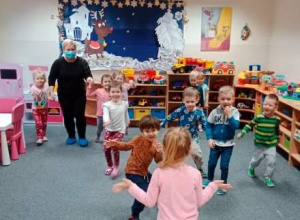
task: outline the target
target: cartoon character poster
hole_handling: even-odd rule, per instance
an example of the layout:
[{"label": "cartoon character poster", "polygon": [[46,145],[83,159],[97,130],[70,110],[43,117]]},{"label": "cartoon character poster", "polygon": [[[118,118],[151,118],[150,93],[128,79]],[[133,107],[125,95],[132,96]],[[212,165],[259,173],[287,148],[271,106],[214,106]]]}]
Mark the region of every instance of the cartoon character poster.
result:
[{"label": "cartoon character poster", "polygon": [[228,51],[230,48],[230,39],[231,31],[232,25],[231,27],[232,15],[232,7],[206,7],[202,9],[202,17],[201,40],[201,51]]}]

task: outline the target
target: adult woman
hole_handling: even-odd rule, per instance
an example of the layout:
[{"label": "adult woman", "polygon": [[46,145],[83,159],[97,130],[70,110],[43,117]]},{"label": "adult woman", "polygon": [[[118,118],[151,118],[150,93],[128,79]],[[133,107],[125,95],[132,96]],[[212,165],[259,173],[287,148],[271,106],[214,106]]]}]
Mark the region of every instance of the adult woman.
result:
[{"label": "adult woman", "polygon": [[52,65],[51,70],[49,76],[49,86],[52,100],[54,96],[53,92],[56,79],[58,84],[58,97],[63,113],[64,117],[64,121],[65,127],[69,136],[66,141],[66,144],[69,145],[76,143],[75,126],[74,117],[76,120],[76,125],[79,138],[78,142],[80,146],[84,147],[88,145],[88,142],[85,137],[86,127],[85,111],[86,97],[85,81],[90,84],[93,83],[93,79],[88,63],[82,58],[76,56],[76,45],[74,41],[69,39],[63,40],[63,57],[56,59]]}]

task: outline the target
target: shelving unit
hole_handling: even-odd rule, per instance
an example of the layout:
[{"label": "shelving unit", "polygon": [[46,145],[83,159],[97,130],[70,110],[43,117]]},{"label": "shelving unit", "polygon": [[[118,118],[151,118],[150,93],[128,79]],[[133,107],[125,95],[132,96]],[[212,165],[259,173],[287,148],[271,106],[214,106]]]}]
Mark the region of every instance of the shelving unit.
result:
[{"label": "shelving unit", "polygon": [[[279,103],[278,108],[275,114],[281,118],[280,133],[280,140],[278,144],[278,148],[287,154],[288,158],[288,164],[294,166],[300,166],[300,140],[296,139],[295,136],[296,130],[300,130],[300,102],[298,101],[290,100],[279,98]],[[270,93],[270,92],[262,90],[260,87],[254,86],[235,86],[236,92],[239,90],[255,92],[255,104],[254,111],[255,115],[262,112],[262,104],[266,95]],[[244,98],[240,99],[236,97],[236,100],[242,100],[254,102],[250,98]],[[247,123],[250,121],[241,117],[240,123]],[[243,117],[243,110],[239,109],[242,115]],[[247,114],[249,113],[247,110]]]},{"label": "shelving unit", "polygon": [[[175,73],[168,73],[168,99],[167,97],[168,103],[167,112],[169,114],[183,104],[181,100],[175,101],[173,100],[175,95],[181,98],[182,98],[182,92],[184,88],[189,86],[190,86],[189,81],[189,74],[185,73],[181,74],[179,73],[173,74]],[[208,114],[218,105],[219,105],[217,98],[218,98],[218,91],[221,86],[226,85],[230,85],[232,86],[234,82],[234,76],[236,75],[231,75],[223,74],[225,75],[211,74],[206,74],[206,83],[210,89],[209,92],[208,97],[208,106],[209,104]],[[173,84],[175,81],[179,81],[180,80],[186,83],[183,89],[177,90],[173,88]]]}]

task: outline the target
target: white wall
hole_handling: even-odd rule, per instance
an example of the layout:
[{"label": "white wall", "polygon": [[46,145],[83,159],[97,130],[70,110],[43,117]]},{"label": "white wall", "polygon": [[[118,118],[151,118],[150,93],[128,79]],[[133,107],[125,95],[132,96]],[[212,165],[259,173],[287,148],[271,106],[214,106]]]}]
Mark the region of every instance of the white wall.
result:
[{"label": "white wall", "polygon": [[288,81],[300,82],[300,70],[299,66],[300,58],[300,15],[299,11],[300,7],[300,0],[274,0],[275,5],[274,9],[273,24],[273,29],[271,35],[270,44],[269,64],[269,68],[285,75]]},{"label": "white wall", "polygon": [[8,1],[0,0],[0,61],[5,62],[27,64],[51,65],[55,58],[57,58],[59,53],[58,38],[58,32],[56,26],[56,19],[52,20],[51,15],[57,15],[57,7],[58,1],[54,0],[14,0]]},{"label": "white wall", "polygon": [[[299,34],[300,30],[299,25],[299,21],[300,15],[298,11],[300,4],[299,0],[215,0],[188,0],[186,8],[189,21],[185,28],[186,47],[184,53],[185,56],[201,57],[205,59],[222,60],[231,60],[235,61],[238,71],[247,69],[249,64],[256,63],[261,64],[263,69],[274,70],[281,73],[286,74],[288,79],[292,80],[298,78],[296,65],[299,58]],[[20,0],[4,1],[0,0],[0,61],[16,63],[43,65],[51,65],[55,58],[57,58],[59,52],[58,41],[58,32],[56,26],[56,16],[53,21],[50,15],[57,15],[57,0]],[[233,8],[233,14],[230,51],[226,52],[200,52],[200,46],[201,24],[201,7],[208,7],[211,6],[228,6]],[[253,34],[246,41],[241,41],[240,36],[241,30],[245,22],[249,24]]]},{"label": "white wall", "polygon": [[[186,44],[184,55],[189,56],[200,57],[206,59],[211,59],[219,61],[233,60],[235,62],[237,71],[248,69],[249,64],[261,64],[263,69],[268,69],[269,44],[272,22],[272,0],[265,1],[257,0],[229,0],[225,1],[219,0],[188,0],[186,8],[189,19],[185,32]],[[226,7],[224,6],[233,7],[233,13],[231,37],[230,51],[218,52],[201,52],[200,44],[201,38],[201,13],[202,7],[220,7],[218,6]],[[247,41],[242,41],[240,37],[244,23],[248,23],[252,33]]]}]

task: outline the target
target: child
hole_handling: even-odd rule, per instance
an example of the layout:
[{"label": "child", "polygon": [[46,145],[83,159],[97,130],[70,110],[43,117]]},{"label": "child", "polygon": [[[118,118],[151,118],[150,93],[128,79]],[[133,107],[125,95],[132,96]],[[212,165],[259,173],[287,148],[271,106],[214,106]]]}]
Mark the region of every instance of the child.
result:
[{"label": "child", "polygon": [[109,74],[104,74],[101,78],[101,84],[103,87],[104,88],[99,88],[92,92],[90,86],[87,87],[87,91],[86,95],[89,96],[96,96],[97,100],[97,131],[95,139],[95,143],[100,143],[100,139],[101,133],[103,129],[103,104],[108,101],[109,101],[110,97],[109,96],[109,86],[112,81],[112,76]]},{"label": "child", "polygon": [[[197,106],[203,110],[208,108],[208,94],[209,88],[204,82],[205,80],[205,76],[203,72],[202,71],[194,70],[190,73],[189,80],[191,85],[195,88],[196,88],[199,93],[199,101],[197,104]],[[199,132],[203,132],[203,129],[201,123],[199,126]]]},{"label": "child", "polygon": [[[156,164],[162,160],[162,147],[160,143],[156,139],[158,133],[160,129],[160,124],[158,120],[154,117],[150,115],[142,117],[139,123],[139,127],[142,134],[135,137],[128,143],[124,143],[117,141],[112,140],[108,141],[107,145],[120,150],[132,150],[125,169],[126,178],[130,180],[143,190],[146,192],[148,188],[151,178],[152,174],[147,170],[154,157]],[[135,200],[131,208],[132,215],[128,218],[131,220],[139,219],[139,214],[143,211],[144,205],[137,200]]]},{"label": "child", "polygon": [[264,175],[265,179],[265,183],[267,187],[273,187],[275,186],[271,178],[274,171],[276,159],[276,147],[278,143],[279,137],[279,132],[280,118],[274,114],[278,106],[279,101],[278,97],[274,94],[270,94],[265,97],[263,105],[263,113],[255,116],[254,119],[249,122],[237,136],[238,139],[242,138],[247,132],[255,128],[254,137],[255,152],[249,164],[248,172],[248,176],[252,178],[256,177],[255,170],[259,165],[264,158],[267,160],[265,173]]},{"label": "child", "polygon": [[198,169],[201,173],[203,178],[206,178],[207,176],[202,167],[203,163],[202,154],[200,146],[200,143],[198,127],[201,123],[205,128],[206,118],[203,111],[196,107],[196,104],[199,100],[199,93],[195,88],[189,87],[183,91],[183,102],[185,105],[180,107],[173,112],[165,118],[161,124],[161,126],[165,126],[166,123],[171,122],[178,117],[179,121],[178,125],[181,127],[184,127],[188,129],[191,135],[193,141],[192,144],[192,148],[191,155]]},{"label": "child", "polygon": [[117,177],[119,173],[119,163],[120,157],[118,149],[113,149],[114,160],[112,160],[111,148],[107,147],[107,141],[111,140],[115,140],[122,141],[125,133],[126,128],[129,124],[128,109],[128,103],[122,100],[122,85],[119,83],[114,81],[110,84],[109,91],[111,100],[103,104],[103,124],[105,128],[104,141],[103,147],[108,167],[105,172],[105,175],[109,175],[113,178]]},{"label": "child", "polygon": [[[219,157],[221,156],[220,168],[221,170],[221,180],[223,180],[225,184],[227,181],[229,168],[229,164],[234,144],[235,130],[239,128],[239,119],[240,115],[237,109],[231,105],[234,103],[234,89],[230,86],[224,86],[220,88],[218,98],[220,105],[211,112],[207,120],[206,129],[206,135],[210,149],[210,152],[208,164],[208,178],[203,184],[204,188],[211,181],[214,179],[214,173]],[[217,195],[223,195],[227,192],[221,189],[217,191]]]},{"label": "child", "polygon": [[37,140],[36,144],[37,146],[41,146],[44,142],[48,141],[47,137],[46,136],[47,122],[48,110],[48,106],[49,88],[46,82],[46,76],[45,74],[42,70],[38,69],[33,72],[34,82],[35,83],[31,88],[31,93],[33,97],[33,105],[32,109],[36,127],[36,132],[38,140]]},{"label": "child", "polygon": [[201,186],[202,180],[200,173],[194,168],[185,164],[185,158],[188,156],[191,149],[191,138],[188,131],[184,128],[177,127],[173,127],[168,129],[164,136],[163,145],[164,156],[163,160],[160,164],[160,168],[156,169],[153,174],[148,190],[145,192],[130,180],[125,179],[120,183],[114,185],[113,190],[116,193],[127,189],[130,194],[148,207],[153,207],[157,202],[158,210],[158,220],[180,220],[187,219],[194,220],[198,219],[198,208],[202,206],[211,199],[218,188],[221,189],[227,190],[231,188],[231,184],[223,184],[222,181],[215,181],[209,184],[208,187],[203,190]]},{"label": "child", "polygon": [[126,81],[126,78],[124,74],[121,72],[114,72],[112,75],[114,81],[116,81],[122,84],[123,93],[122,96],[122,100],[129,102],[128,101],[128,90],[130,90],[132,88],[136,88],[136,85],[134,81],[133,80],[129,80],[128,84]]}]

